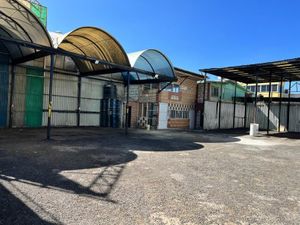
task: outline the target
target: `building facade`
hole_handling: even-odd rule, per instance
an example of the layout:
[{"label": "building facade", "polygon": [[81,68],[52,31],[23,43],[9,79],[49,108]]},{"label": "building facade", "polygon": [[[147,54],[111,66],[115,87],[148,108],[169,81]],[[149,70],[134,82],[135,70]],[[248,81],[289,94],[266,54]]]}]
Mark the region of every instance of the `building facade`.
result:
[{"label": "building facade", "polygon": [[197,94],[197,89],[198,81],[202,80],[204,76],[178,68],[175,68],[175,73],[178,79],[177,82],[173,82],[172,84],[165,83],[157,84],[149,84],[130,87],[129,118],[131,127],[144,128],[149,125],[154,129],[166,129],[170,128],[193,129],[195,128],[197,109],[196,110]]}]

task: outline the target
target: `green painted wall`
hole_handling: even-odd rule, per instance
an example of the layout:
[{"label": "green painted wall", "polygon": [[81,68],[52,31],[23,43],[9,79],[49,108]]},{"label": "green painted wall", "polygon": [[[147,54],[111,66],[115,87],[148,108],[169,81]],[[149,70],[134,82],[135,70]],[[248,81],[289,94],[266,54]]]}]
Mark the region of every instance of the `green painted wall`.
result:
[{"label": "green painted wall", "polygon": [[[223,85],[222,90],[223,88],[222,96],[222,100],[228,101],[232,101],[235,94],[235,84],[231,82],[225,82],[227,83],[223,83]],[[246,92],[246,89],[239,85],[237,85],[237,89],[236,96],[239,97],[244,97]],[[212,85],[212,87],[218,87],[220,90],[221,84],[220,82],[214,82],[210,85]]]},{"label": "green painted wall", "polygon": [[27,74],[26,85],[25,107],[24,123],[26,127],[39,127],[42,125],[43,105],[43,94],[44,82],[43,71],[40,69],[27,69],[26,74]]}]

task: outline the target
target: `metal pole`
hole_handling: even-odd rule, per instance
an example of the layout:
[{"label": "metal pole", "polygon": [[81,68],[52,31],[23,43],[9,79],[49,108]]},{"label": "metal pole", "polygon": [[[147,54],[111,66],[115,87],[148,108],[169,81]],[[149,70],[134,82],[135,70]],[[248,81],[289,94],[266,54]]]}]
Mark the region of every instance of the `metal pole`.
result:
[{"label": "metal pole", "polygon": [[77,127],[80,127],[80,114],[81,98],[81,85],[82,79],[79,75],[78,77],[78,86],[77,101]]},{"label": "metal pole", "polygon": [[269,88],[269,92],[268,107],[268,113],[267,120],[268,118],[267,125],[267,134],[269,134],[270,128],[270,115],[271,99],[271,91],[272,77],[272,73],[270,73]]},{"label": "metal pole", "polygon": [[221,77],[221,84],[220,88],[219,101],[219,111],[218,124],[218,128],[221,129],[221,113],[222,107],[221,109],[222,103],[222,98],[223,92],[222,94],[223,90],[223,77]]},{"label": "metal pole", "polygon": [[128,129],[129,125],[128,123],[129,121],[128,122],[129,117],[128,119],[129,101],[129,94],[130,78],[130,74],[131,73],[127,72],[127,86],[126,101],[126,106],[125,121],[125,135],[128,135]]},{"label": "metal pole", "polygon": [[10,97],[10,101],[9,116],[9,128],[12,128],[13,112],[14,105],[13,102],[13,98],[15,86],[15,66],[16,65],[12,64],[12,68],[11,69],[12,73],[11,82]]},{"label": "metal pole", "polygon": [[54,66],[54,56],[52,53],[50,56],[50,69],[49,86],[49,95],[48,112],[48,116],[47,133],[47,140],[50,140],[51,136],[51,125],[52,107],[52,92],[53,84]]},{"label": "metal pole", "polygon": [[203,105],[201,119],[201,123],[202,129],[204,129],[204,125],[205,113],[205,101],[206,97],[205,99],[206,93],[206,87],[207,77],[207,73],[205,73],[204,81],[203,94]]},{"label": "metal pole", "polygon": [[283,76],[281,76],[280,87],[280,100],[279,105],[278,120],[278,124],[279,122],[278,127],[278,132],[281,132],[281,117],[282,101],[282,97],[283,81]]},{"label": "metal pole", "polygon": [[237,81],[235,81],[235,85],[234,96],[234,103],[233,118],[233,128],[235,128],[235,124],[236,110],[236,102],[237,88]]},{"label": "metal pole", "polygon": [[248,84],[246,84],[246,90],[244,98],[245,111],[244,112],[244,128],[248,127],[247,126],[247,96]]},{"label": "metal pole", "polygon": [[254,123],[258,122],[257,121],[257,104],[258,90],[258,77],[256,73],[256,81],[255,96],[255,102],[254,117]]},{"label": "metal pole", "polygon": [[289,133],[289,129],[290,125],[289,127],[290,121],[290,105],[291,91],[291,80],[289,80],[289,88],[288,99],[287,114],[287,130]]}]

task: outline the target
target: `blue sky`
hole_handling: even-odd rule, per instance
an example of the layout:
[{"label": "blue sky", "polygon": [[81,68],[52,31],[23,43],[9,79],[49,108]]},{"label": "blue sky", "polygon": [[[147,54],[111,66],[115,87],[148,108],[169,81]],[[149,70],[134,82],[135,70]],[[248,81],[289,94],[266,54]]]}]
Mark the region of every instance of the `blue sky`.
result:
[{"label": "blue sky", "polygon": [[300,1],[294,0],[226,0],[153,0],[149,1],[141,0],[106,0],[87,0],[83,1],[59,0],[39,0],[42,4],[48,7],[48,30],[55,31],[67,32],[80,26],[96,26],[106,30],[120,42],[127,52],[131,52],[149,48],[159,49],[168,56],[175,66],[196,72],[201,68],[219,67],[277,60],[296,57],[300,57]]}]

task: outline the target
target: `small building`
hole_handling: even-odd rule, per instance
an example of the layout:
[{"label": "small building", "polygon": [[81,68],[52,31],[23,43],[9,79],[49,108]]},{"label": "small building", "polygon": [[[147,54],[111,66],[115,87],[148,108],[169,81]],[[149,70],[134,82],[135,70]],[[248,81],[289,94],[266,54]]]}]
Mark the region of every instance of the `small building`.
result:
[{"label": "small building", "polygon": [[[211,101],[217,101],[221,98],[223,102],[224,101],[232,101],[235,96],[235,82],[234,82],[230,80],[224,80],[222,84],[221,81],[207,81],[206,84],[206,100]],[[237,84],[236,87],[236,97],[244,97],[246,92],[247,92],[246,88],[241,85],[242,84]],[[198,98],[202,98],[204,92],[199,90],[199,93],[200,97]],[[222,98],[220,93],[222,88]],[[203,90],[200,84],[199,87]]]},{"label": "small building", "polygon": [[[258,96],[269,97],[269,83],[258,83],[257,88],[257,94]],[[271,97],[280,97],[281,88],[280,86],[280,82],[272,82],[271,85],[271,93],[270,91]],[[248,84],[247,87],[247,90],[250,92],[255,93],[256,91],[256,85],[255,83],[253,84]],[[282,91],[282,96],[287,94],[283,89]],[[284,81],[282,86],[284,89],[285,84]],[[243,85],[245,88],[246,86],[245,84],[244,84]]]},{"label": "small building", "polygon": [[197,112],[196,108],[197,96],[197,88],[198,82],[204,78],[204,77],[196,73],[175,67],[174,70],[177,78],[178,78],[177,82],[156,84],[148,84],[136,86],[131,86],[130,93],[129,111],[130,117],[130,123],[131,127],[144,128],[149,125],[154,129],[166,129],[170,128],[191,129],[195,129],[195,120]]}]

